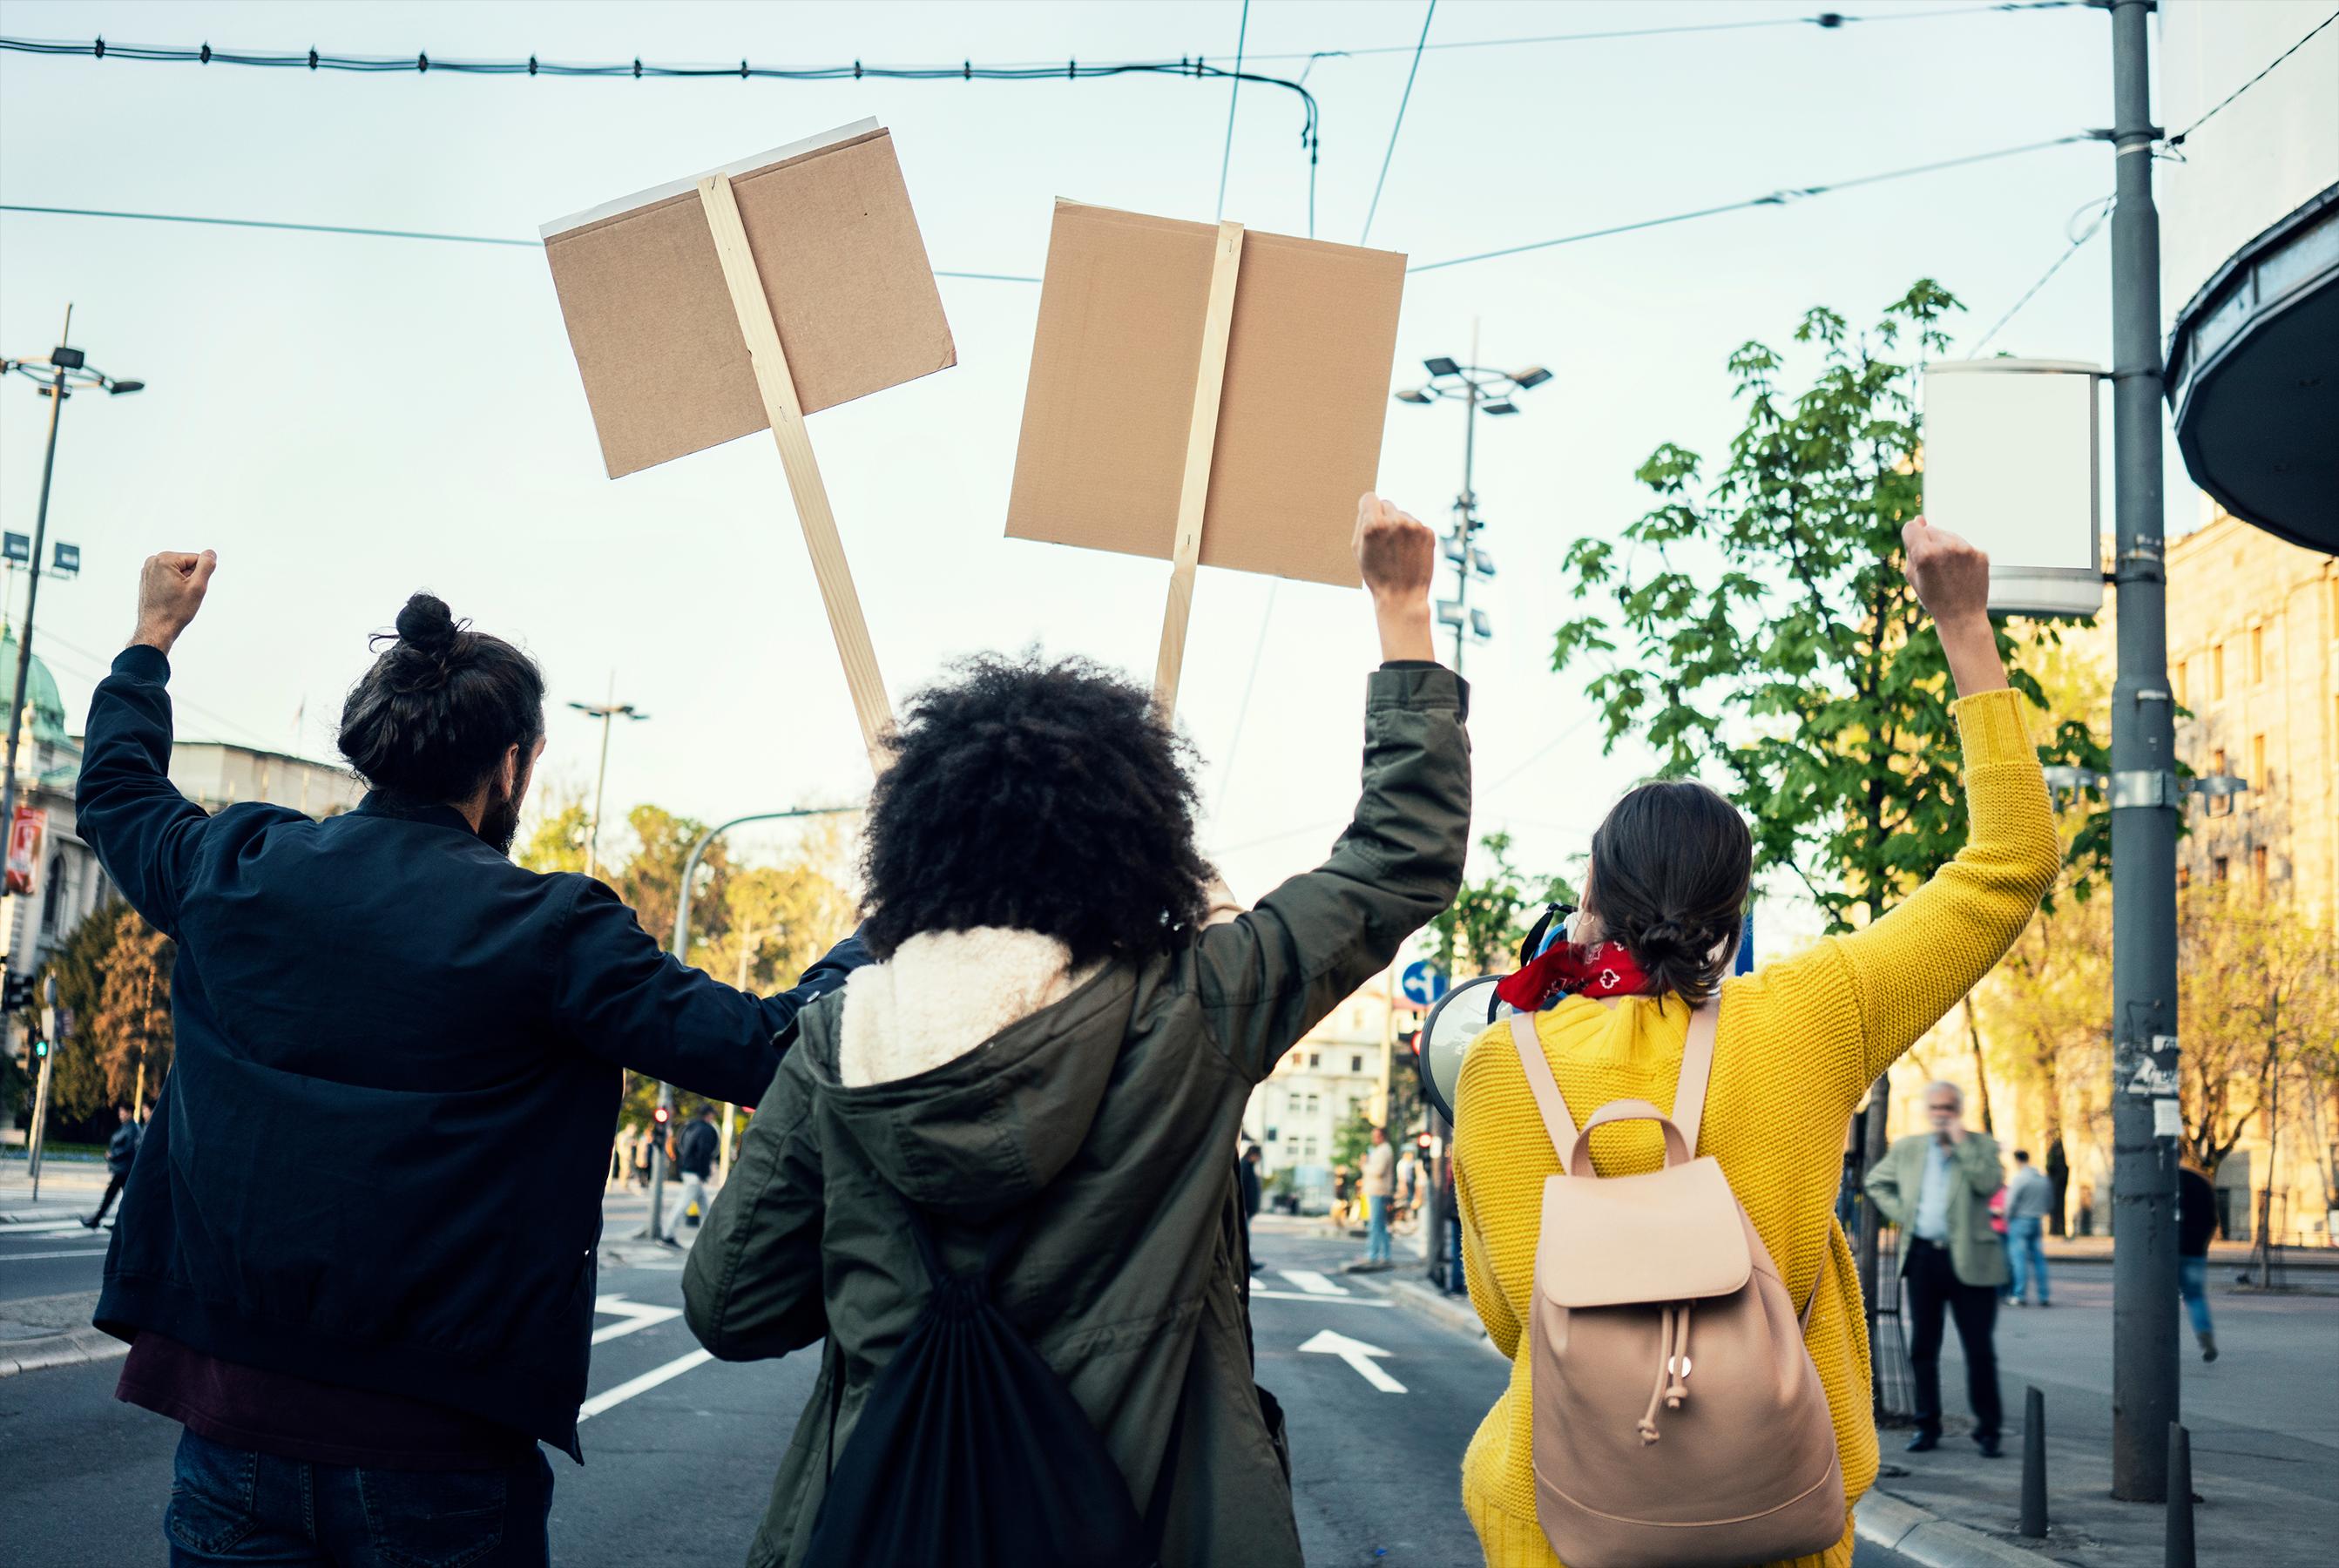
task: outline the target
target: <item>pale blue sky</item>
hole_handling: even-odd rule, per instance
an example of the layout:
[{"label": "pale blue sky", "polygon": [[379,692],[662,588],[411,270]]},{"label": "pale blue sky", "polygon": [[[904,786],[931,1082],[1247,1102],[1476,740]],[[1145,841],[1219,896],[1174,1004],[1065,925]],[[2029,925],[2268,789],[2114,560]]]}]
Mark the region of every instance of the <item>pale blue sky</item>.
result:
[{"label": "pale blue sky", "polygon": [[[50,534],[82,546],[83,577],[45,586],[38,638],[75,711],[128,627],[135,562],[154,548],[216,547],[223,560],[208,609],[177,659],[183,734],[290,747],[322,755],[372,631],[419,585],[539,655],[560,700],[617,692],[656,715],[616,739],[612,809],[646,798],[706,818],[858,794],[866,768],[775,453],[765,437],[607,481],[539,251],[0,214],[0,346],[44,353],[67,301],[92,362],[151,390],[68,407]],[[1202,220],[1214,214],[1229,87],[1179,77],[1021,84],[576,80],[273,72],[0,54],[0,201],[532,237],[539,222],[868,114],[889,124],[937,268],[1039,273],[1054,196]],[[1560,551],[1643,510],[1632,470],[1663,439],[1718,454],[1736,424],[1723,360],[1750,336],[1783,340],[1804,307],[1827,301],[1860,322],[1923,274],[1961,295],[1976,336],[2055,258],[2072,214],[2110,189],[2109,149],[2086,143],[1996,163],[1410,278],[1393,386],[1426,354],[1465,354],[1475,319],[1485,360],[1551,366],[1523,417],[1482,429],[1478,485],[1501,577],[1485,597],[1498,639],[1470,655],[1482,827],[1512,826],[1533,866],[1558,865],[1645,759],[1599,756],[1575,678],[1548,672]],[[2076,8],[1432,52],[1425,56],[1371,239],[1424,261],[2047,138],[2109,123],[2107,37],[2102,13]],[[812,430],[896,699],[956,653],[1033,641],[1150,672],[1166,567],[1001,537],[1038,289],[944,280],[958,368],[816,417]],[[1231,56],[1240,4],[54,4],[8,0],[0,30],[33,37],[359,53],[804,64]],[[1209,763],[1210,839],[1247,897],[1318,855],[1351,802],[1369,622],[1358,596],[1283,585],[1239,744],[1236,724],[1270,589],[1266,579],[1203,573],[1180,715]],[[1325,109],[1317,233],[1357,240],[1409,63],[1406,52],[1318,60],[1308,79]],[[1810,4],[1445,1],[1431,42],[1810,15]],[[1259,229],[1306,232],[1298,101],[1255,84],[1241,91],[1226,214]],[[1413,44],[1424,14],[1417,0],[1255,0],[1251,55]],[[2098,237],[1991,346],[2034,358],[2108,359],[2107,248]],[[1442,516],[1459,478],[1459,410],[1390,406],[1381,488],[1426,518]],[[46,406],[19,380],[0,387],[0,521],[30,532]],[[595,727],[558,710],[546,774],[590,782]],[[2196,498],[2172,485],[2171,528],[2190,527]]]}]

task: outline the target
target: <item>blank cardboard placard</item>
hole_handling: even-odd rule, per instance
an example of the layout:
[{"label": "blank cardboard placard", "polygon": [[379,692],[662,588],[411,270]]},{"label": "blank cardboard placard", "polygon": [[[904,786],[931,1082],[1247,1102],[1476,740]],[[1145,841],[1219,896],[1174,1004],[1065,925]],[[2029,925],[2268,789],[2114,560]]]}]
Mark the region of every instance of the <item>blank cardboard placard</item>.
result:
[{"label": "blank cardboard placard", "polygon": [[[658,187],[543,226],[545,249],[610,478],[614,478],[768,428],[768,419],[694,179]],[[809,414],[954,365],[953,343],[889,133],[872,119],[725,167],[804,413]]]},{"label": "blank cardboard placard", "polygon": [[[1218,227],[1058,201],[1006,528],[1011,537],[1171,559]],[[1351,547],[1357,495],[1375,486],[1404,277],[1403,255],[1246,230],[1232,314],[1199,557],[1202,565],[1346,586],[1359,584]]]},{"label": "blank cardboard placard", "polygon": [[1928,521],[1966,538],[1990,556],[1990,608],[2036,616],[2082,616],[2097,612],[2105,594],[2100,558],[2097,367],[2087,363],[1999,359],[1929,363],[1923,376],[1924,507]]}]

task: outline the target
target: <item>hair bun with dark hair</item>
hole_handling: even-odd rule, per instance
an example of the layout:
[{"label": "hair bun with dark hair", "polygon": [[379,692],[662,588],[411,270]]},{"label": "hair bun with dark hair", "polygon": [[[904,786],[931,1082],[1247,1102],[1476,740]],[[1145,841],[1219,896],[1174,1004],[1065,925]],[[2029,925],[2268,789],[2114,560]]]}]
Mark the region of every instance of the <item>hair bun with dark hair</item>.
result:
[{"label": "hair bun with dark hair", "polygon": [[413,594],[397,616],[394,625],[400,641],[434,658],[446,652],[453,644],[459,629],[448,605],[435,595],[423,591]]}]

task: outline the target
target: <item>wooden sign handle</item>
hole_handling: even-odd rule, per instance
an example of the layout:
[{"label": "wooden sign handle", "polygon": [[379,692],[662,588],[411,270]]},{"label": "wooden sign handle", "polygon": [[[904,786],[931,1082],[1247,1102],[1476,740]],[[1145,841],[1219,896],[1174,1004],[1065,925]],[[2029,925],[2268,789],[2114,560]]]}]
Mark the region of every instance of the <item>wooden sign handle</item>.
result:
[{"label": "wooden sign handle", "polygon": [[884,733],[892,722],[892,711],[785,356],[727,176],[717,173],[699,180],[697,189],[797,512],[873,769],[883,772]]},{"label": "wooden sign handle", "polygon": [[1206,511],[1229,331],[1243,242],[1242,225],[1221,221],[1214,244],[1214,255],[1178,511],[1171,574],[1154,687],[1155,701],[1164,716],[1174,715]]}]

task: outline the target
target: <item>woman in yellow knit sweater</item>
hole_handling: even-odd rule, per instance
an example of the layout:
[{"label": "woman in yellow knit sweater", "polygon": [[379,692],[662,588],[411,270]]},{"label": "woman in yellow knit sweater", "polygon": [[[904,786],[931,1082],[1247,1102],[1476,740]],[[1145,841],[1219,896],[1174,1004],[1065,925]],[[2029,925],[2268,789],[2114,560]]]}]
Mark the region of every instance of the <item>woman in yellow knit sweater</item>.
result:
[{"label": "woman in yellow knit sweater", "polygon": [[[1878,1468],[1863,1307],[1850,1251],[1832,1216],[1847,1121],[1869,1085],[1990,970],[2031,917],[2058,869],[2058,847],[2043,777],[1987,619],[1988,563],[1978,549],[1919,520],[1907,530],[1909,571],[1942,642],[1956,685],[1969,821],[1968,842],[1954,861],[1882,920],[1723,983],[1749,880],[1750,838],[1728,804],[1696,784],[1650,784],[1629,794],[1594,837],[1585,914],[1646,973],[1651,992],[1604,1002],[1576,994],[1539,1013],[1536,1031],[1558,1085],[1579,1120],[1611,1100],[1635,1097],[1671,1108],[1692,1004],[1720,993],[1718,1036],[1697,1153],[1715,1156],[1798,1305],[1816,1294],[1804,1335],[1831,1404],[1848,1503],[1859,1499]],[[1492,1568],[1549,1568],[1556,1561],[1536,1521],[1526,1320],[1545,1181],[1559,1166],[1505,1023],[1468,1051],[1457,1090],[1455,1171],[1470,1296],[1494,1343],[1514,1362],[1509,1387],[1483,1422],[1464,1460],[1464,1502]],[[1643,1121],[1604,1126],[1592,1136],[1593,1164],[1604,1178],[1657,1170],[1663,1162],[1658,1126]],[[1849,1519],[1841,1542],[1794,1568],[1847,1568],[1853,1550]]]}]

